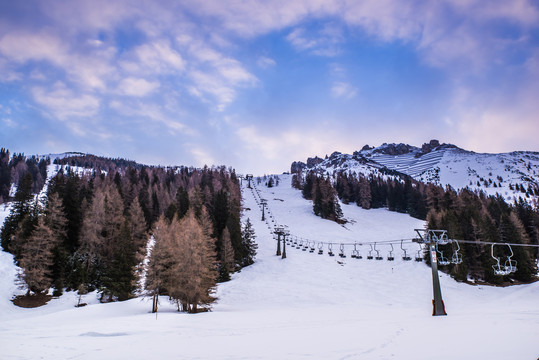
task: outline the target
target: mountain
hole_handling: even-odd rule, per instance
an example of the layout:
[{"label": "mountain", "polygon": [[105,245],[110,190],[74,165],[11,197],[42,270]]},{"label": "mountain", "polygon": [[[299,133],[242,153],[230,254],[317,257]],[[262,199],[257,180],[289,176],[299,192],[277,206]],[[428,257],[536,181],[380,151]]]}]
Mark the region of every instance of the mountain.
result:
[{"label": "mountain", "polygon": [[405,174],[419,181],[444,186],[450,186],[456,189],[468,188],[472,190],[479,190],[489,195],[500,194],[506,201],[511,202],[521,196],[536,200],[539,195],[539,152],[517,151],[509,153],[491,154],[468,151],[451,144],[440,144],[438,140],[432,140],[419,147],[403,144],[383,144],[378,147],[371,147],[367,145],[352,154],[346,154],[335,152],[323,159],[316,157],[307,159],[307,163],[299,162],[293,162],[291,168],[292,172],[311,170],[331,174],[342,171],[360,173],[367,175],[387,174],[388,170],[394,174]]}]

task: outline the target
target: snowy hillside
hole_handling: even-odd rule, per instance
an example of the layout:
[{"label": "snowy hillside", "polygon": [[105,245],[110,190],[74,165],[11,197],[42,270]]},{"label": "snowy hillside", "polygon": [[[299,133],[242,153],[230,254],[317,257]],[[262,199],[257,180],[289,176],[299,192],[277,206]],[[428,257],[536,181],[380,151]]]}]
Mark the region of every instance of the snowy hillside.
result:
[{"label": "snowy hillside", "polygon": [[539,191],[539,153],[531,152],[517,152],[497,154],[480,154],[464,150],[452,145],[440,144],[434,140],[420,148],[402,144],[385,144],[376,148],[365,147],[352,155],[348,154],[334,153],[326,159],[310,159],[307,164],[295,163],[295,167],[332,172],[342,170],[366,174],[377,174],[380,169],[385,168],[406,174],[418,180],[444,186],[450,185],[454,188],[459,189],[467,187],[473,190],[478,189],[489,195],[501,194],[509,203],[521,196],[525,198],[528,190],[528,200],[538,197],[535,191]]},{"label": "snowy hillside", "polygon": [[[269,228],[276,223],[287,226],[295,236],[319,242],[359,242],[407,239],[415,235],[413,228],[423,227],[423,222],[405,215],[381,210],[363,210],[354,205],[342,205],[345,218],[350,220],[345,227],[312,215],[312,203],[303,199],[300,192],[290,188],[290,176],[282,176],[279,186],[271,188],[261,187],[256,192],[246,188],[247,182],[243,181],[244,219],[249,217],[255,227],[259,249],[256,263],[233,276],[233,281],[218,285],[219,300],[211,313],[191,315],[176,312],[175,307],[162,300],[159,315],[150,314],[151,301],[141,298],[118,303],[98,304],[95,293],[86,295],[83,300],[88,306],[76,309],[77,295],[69,293],[41,308],[31,309],[17,308],[8,300],[16,289],[14,284],[16,271],[10,254],[0,253],[0,340],[2,359],[57,359],[62,358],[93,359],[128,358],[133,359],[166,358],[197,359],[467,359],[536,359],[539,355],[539,283],[502,288],[469,285],[457,282],[441,273],[442,292],[448,316],[431,317],[432,284],[431,271],[424,263],[400,260],[401,251],[396,249],[394,262],[350,258],[349,247],[347,258],[329,257],[325,247],[323,255],[287,247],[287,260],[275,256],[276,243]],[[255,199],[267,199],[269,211],[268,224],[261,221],[261,213]],[[418,245],[409,243],[405,246],[415,254]],[[386,246],[380,249],[385,258],[390,248]],[[363,256],[368,249],[362,245]]]}]

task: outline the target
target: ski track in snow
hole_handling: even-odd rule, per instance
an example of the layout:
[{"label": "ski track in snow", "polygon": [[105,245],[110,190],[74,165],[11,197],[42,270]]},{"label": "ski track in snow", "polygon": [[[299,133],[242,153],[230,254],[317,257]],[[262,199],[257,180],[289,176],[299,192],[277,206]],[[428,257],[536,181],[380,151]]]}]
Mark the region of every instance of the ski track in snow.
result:
[{"label": "ski track in snow", "polygon": [[[152,299],[138,298],[119,303],[98,304],[96,292],[84,296],[85,307],[75,308],[79,297],[74,293],[67,293],[42,308],[26,309],[15,307],[9,300],[17,290],[14,281],[16,272],[12,255],[0,252],[0,359],[144,359],[165,357],[183,359],[452,359],[536,359],[539,355],[539,283],[502,288],[461,284],[442,273],[440,278],[443,296],[448,316],[431,317],[432,285],[431,270],[423,263],[400,261],[401,251],[395,247],[395,262],[366,260],[366,246],[361,247],[363,259],[340,258],[319,255],[287,247],[287,260],[275,256],[276,244],[244,180],[243,189],[245,210],[244,220],[249,216],[254,226],[259,247],[256,263],[232,276],[233,280],[219,285],[217,294],[219,299],[212,312],[194,315],[179,314],[173,305],[162,299],[158,316],[150,313]],[[318,241],[350,242],[389,240],[414,237],[413,229],[422,227],[424,223],[406,215],[380,210],[363,210],[353,205],[342,205],[345,217],[356,221],[343,226],[312,215],[312,203],[301,198],[301,193],[290,187],[290,176],[281,176],[280,186],[270,189],[257,185],[277,222],[288,225],[292,234]],[[406,244],[413,257],[418,248],[416,244]],[[8,214],[7,210],[0,210],[0,221]],[[381,253],[386,257],[388,249],[386,244]]]}]

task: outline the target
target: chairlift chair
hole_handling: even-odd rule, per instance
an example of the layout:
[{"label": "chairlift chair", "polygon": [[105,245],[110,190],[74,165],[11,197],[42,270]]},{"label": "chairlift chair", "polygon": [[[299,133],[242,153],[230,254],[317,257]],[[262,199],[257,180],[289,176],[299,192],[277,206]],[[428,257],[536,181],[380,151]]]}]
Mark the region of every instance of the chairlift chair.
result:
[{"label": "chairlift chair", "polygon": [[387,259],[389,261],[394,261],[393,250],[394,250],[393,248],[393,244],[390,243],[391,249],[389,252]]},{"label": "chairlift chair", "polygon": [[402,257],[403,260],[407,261],[411,260],[411,257],[407,255],[407,252],[405,248],[403,248],[403,240],[401,240],[401,249],[404,253]]},{"label": "chairlift chair", "polygon": [[372,254],[373,248],[372,244],[369,244],[371,249],[368,252],[367,258],[368,260],[372,260],[373,259],[373,255]]},{"label": "chairlift chair", "polygon": [[422,254],[423,250],[422,246],[418,242],[419,249],[416,254],[415,259],[416,262],[422,262],[423,260]]},{"label": "chairlift chair", "polygon": [[352,250],[351,257],[352,258],[358,258],[356,257],[360,254],[359,253],[357,249],[357,244],[354,244],[354,250]]},{"label": "chairlift chair", "polygon": [[510,259],[512,258],[514,254],[510,245],[506,243],[506,244],[509,248],[511,253],[511,255],[507,256],[507,259],[504,266],[505,270],[509,272],[507,273],[513,273],[517,271],[517,262],[518,261]]},{"label": "chairlift chair", "polygon": [[346,258],[346,255],[344,253],[344,244],[340,244],[340,251],[339,256],[342,258]]},{"label": "chairlift chair", "polygon": [[322,255],[323,253],[323,243],[319,242],[321,243],[318,243],[318,255]]},{"label": "chairlift chair", "polygon": [[500,258],[494,256],[494,245],[496,244],[492,244],[491,247],[491,257],[496,261],[496,265],[492,265],[493,270],[495,275],[502,276],[508,275],[510,272],[505,267],[505,266],[502,267],[500,263]]},{"label": "chairlift chair", "polygon": [[335,255],[332,251],[332,244],[330,243],[328,243],[328,254],[331,258],[332,257]]},{"label": "chairlift chair", "polygon": [[454,252],[452,257],[451,262],[452,263],[457,265],[462,263],[463,259],[462,256],[463,255],[459,253],[460,247],[458,241],[455,241],[456,245],[457,243],[457,248]]},{"label": "chairlift chair", "polygon": [[435,247],[437,252],[440,254],[437,260],[437,263],[441,266],[445,266],[450,264],[451,263],[447,258],[443,256],[443,251],[438,250],[438,243],[437,241]]},{"label": "chairlift chair", "polygon": [[376,241],[374,244],[374,252],[375,250],[377,254],[375,258],[377,260],[383,260],[383,258],[384,257],[380,256],[380,252],[377,248],[376,250]]}]

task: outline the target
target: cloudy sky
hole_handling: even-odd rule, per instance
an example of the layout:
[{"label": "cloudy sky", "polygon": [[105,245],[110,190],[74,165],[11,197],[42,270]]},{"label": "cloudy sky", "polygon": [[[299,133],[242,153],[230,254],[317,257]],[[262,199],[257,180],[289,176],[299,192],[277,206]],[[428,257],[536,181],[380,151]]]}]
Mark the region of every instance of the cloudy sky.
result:
[{"label": "cloudy sky", "polygon": [[385,142],[402,142],[419,146],[432,138],[478,152],[539,151],[539,4],[532,0],[454,0],[432,1],[374,0],[183,0],[179,1],[123,0],[27,0],[0,2],[0,147],[28,154],[79,151],[114,157],[122,157],[148,164],[181,165],[226,164],[240,171],[258,174],[287,171],[292,160],[304,160],[309,156],[356,151],[366,144],[377,146]]}]

